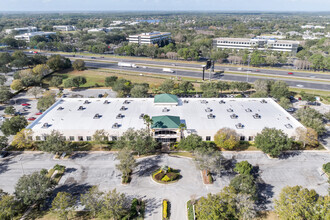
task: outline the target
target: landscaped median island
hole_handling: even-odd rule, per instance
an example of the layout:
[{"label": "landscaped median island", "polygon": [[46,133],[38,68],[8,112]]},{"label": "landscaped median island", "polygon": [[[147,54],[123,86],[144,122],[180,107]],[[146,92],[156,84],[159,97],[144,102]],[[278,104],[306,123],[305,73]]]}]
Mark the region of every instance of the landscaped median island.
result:
[{"label": "landscaped median island", "polygon": [[58,182],[59,182],[61,178],[64,174],[66,167],[58,164],[57,164],[51,169],[50,169],[46,175],[49,178],[53,179],[56,184],[58,184]]},{"label": "landscaped median island", "polygon": [[168,200],[164,199],[162,203],[162,220],[168,220],[170,215],[168,214],[170,214],[169,209],[170,211],[170,202]]},{"label": "landscaped median island", "polygon": [[166,184],[176,182],[181,178],[180,171],[178,170],[176,170],[167,166],[164,166],[156,170],[152,173],[152,179],[158,183],[161,183]]},{"label": "landscaped median island", "polygon": [[203,183],[206,184],[213,184],[213,179],[211,174],[209,170],[204,170],[202,171]]}]

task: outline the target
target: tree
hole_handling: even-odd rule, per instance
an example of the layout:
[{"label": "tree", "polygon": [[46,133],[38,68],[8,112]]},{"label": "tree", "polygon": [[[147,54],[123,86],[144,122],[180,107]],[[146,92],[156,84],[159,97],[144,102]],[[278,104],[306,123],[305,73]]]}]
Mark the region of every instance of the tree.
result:
[{"label": "tree", "polygon": [[46,93],[45,95],[38,99],[37,105],[37,109],[41,111],[45,111],[46,110],[55,103],[56,99],[55,101],[55,95],[52,93]]},{"label": "tree", "polygon": [[270,81],[268,80],[259,79],[254,82],[254,87],[256,91],[256,93],[263,93],[267,95],[270,91]]},{"label": "tree", "polygon": [[5,136],[0,136],[0,151],[4,149],[8,146],[8,138]]},{"label": "tree", "polygon": [[7,80],[6,76],[0,75],[0,85],[3,86]]},{"label": "tree", "polygon": [[203,92],[203,97],[206,98],[218,97],[218,88],[217,83],[213,82],[203,82],[205,83],[201,84],[201,89]]},{"label": "tree", "polygon": [[247,82],[236,82],[236,89],[241,92],[244,92],[250,89],[251,88],[251,84]]},{"label": "tree", "polygon": [[315,190],[311,190],[304,188],[300,186],[292,186],[294,187],[287,186],[282,189],[278,199],[275,199],[275,211],[280,218],[281,219],[327,219],[330,217],[329,210],[329,204],[330,196],[328,195],[324,197],[318,195]]},{"label": "tree", "polygon": [[60,71],[69,68],[71,68],[72,65],[70,59],[64,57],[60,55],[53,55],[48,59],[47,64],[51,70],[52,69],[54,71]]},{"label": "tree", "polygon": [[240,174],[236,176],[230,181],[230,182],[229,186],[233,187],[237,193],[241,193],[251,195],[251,198],[254,200],[258,199],[257,198],[257,186],[255,182],[255,180],[253,176],[249,174]]},{"label": "tree", "polygon": [[85,77],[81,76],[77,76],[72,78],[72,82],[73,86],[79,88],[79,87],[87,82],[87,79]]},{"label": "tree", "polygon": [[136,161],[131,153],[130,149],[124,148],[118,152],[116,159],[120,161],[120,163],[118,164],[116,164],[116,168],[120,171],[122,172],[123,179],[127,177],[127,181],[130,174],[136,166],[137,166]]},{"label": "tree", "polygon": [[41,87],[33,87],[29,89],[28,92],[29,94],[34,96],[36,99],[38,95],[42,94],[43,90]]},{"label": "tree", "polygon": [[218,89],[220,89],[221,93],[225,90],[228,90],[230,88],[230,84],[229,86],[228,82],[222,81],[218,81],[217,86]]},{"label": "tree", "polygon": [[264,128],[260,134],[259,132],[255,138],[255,146],[259,149],[273,157],[278,157],[281,153],[282,151],[289,150],[292,148],[292,141],[282,130],[278,130],[274,128]]},{"label": "tree", "polygon": [[206,147],[206,144],[203,142],[202,137],[196,134],[191,134],[186,137],[187,138],[182,138],[178,144],[178,148],[182,150],[193,151],[197,149],[202,147]]},{"label": "tree", "polygon": [[303,144],[303,148],[305,148],[306,144],[312,147],[314,147],[318,145],[318,136],[317,132],[313,129],[312,128],[308,128],[298,127],[296,130],[296,139]]},{"label": "tree", "polygon": [[10,135],[14,135],[22,129],[26,127],[28,123],[26,119],[24,117],[20,116],[15,116],[9,119],[6,119],[1,126],[1,131],[2,131],[4,135],[8,136]]},{"label": "tree", "polygon": [[188,93],[190,91],[194,90],[194,86],[191,82],[187,81],[182,81],[178,86],[179,90],[183,93]]},{"label": "tree", "polygon": [[0,56],[0,66],[2,66],[8,64],[13,60],[11,56],[8,52],[4,52],[6,53],[1,53]]},{"label": "tree", "polygon": [[149,115],[145,114],[143,117],[144,124],[147,126],[147,129],[150,134],[150,128],[153,122],[151,117]]},{"label": "tree", "polygon": [[108,139],[109,134],[103,129],[99,130],[96,130],[94,134],[93,135],[93,141],[99,144],[105,143]]},{"label": "tree", "polygon": [[44,64],[39,64],[35,66],[32,71],[33,71],[34,74],[40,76],[38,77],[43,77],[49,74],[50,72],[50,67],[49,69],[48,65]]},{"label": "tree", "polygon": [[265,64],[265,62],[266,62],[264,57],[261,55],[259,51],[254,51],[251,55],[251,59],[250,64],[253,66],[259,66],[263,64]]},{"label": "tree", "polygon": [[13,218],[17,212],[17,207],[18,205],[15,199],[15,197],[6,193],[1,192],[3,190],[0,190],[0,198],[0,219],[5,220],[9,220],[13,219]]},{"label": "tree", "polygon": [[62,77],[58,76],[54,76],[51,78],[50,85],[50,86],[59,88],[59,87],[63,82],[63,81]]},{"label": "tree", "polygon": [[216,150],[212,148],[197,148],[194,152],[195,158],[195,162],[197,166],[200,170],[208,170],[211,172],[216,172],[220,174],[221,171],[224,170],[224,163],[223,163],[225,160],[223,156],[222,155],[221,151]]},{"label": "tree", "polygon": [[54,185],[50,178],[49,178],[44,175],[39,173],[39,172],[35,172],[29,175],[23,175],[18,181],[15,187],[15,193],[14,193],[17,199],[21,201],[24,205],[31,205],[35,203],[39,203],[46,199],[51,193],[54,186]]},{"label": "tree", "polygon": [[51,211],[59,216],[59,218],[67,220],[69,218],[67,217],[71,209],[74,205],[75,204],[75,200],[71,194],[66,192],[58,192],[56,196],[52,202],[52,206]]},{"label": "tree", "polygon": [[131,96],[135,98],[140,98],[147,97],[148,89],[149,88],[144,85],[138,84],[136,84],[136,86],[135,84],[131,90]]},{"label": "tree", "polygon": [[112,87],[117,80],[119,78],[116,76],[109,76],[111,77],[106,77],[105,80],[105,86],[108,87]]},{"label": "tree", "polygon": [[69,153],[72,151],[71,145],[68,143],[66,143],[62,135],[59,131],[52,130],[50,134],[46,135],[45,136],[45,141],[41,142],[39,146],[39,148],[43,151],[58,154],[60,155],[64,153],[64,152]]},{"label": "tree", "polygon": [[14,115],[14,114],[16,111],[15,107],[13,106],[7,106],[4,111],[4,113],[10,115]]},{"label": "tree", "polygon": [[291,104],[290,100],[286,97],[281,97],[279,103],[282,108],[286,109],[290,108]]},{"label": "tree", "polygon": [[279,100],[282,97],[288,97],[289,93],[289,88],[287,83],[283,81],[275,81],[271,86],[270,95]]},{"label": "tree", "polygon": [[102,207],[99,213],[100,217],[104,219],[120,219],[127,214],[128,206],[128,200],[124,194],[118,193],[115,188],[114,190],[110,191],[106,194],[104,195]]},{"label": "tree", "polygon": [[166,79],[159,87],[159,89],[165,93],[171,93],[174,89],[175,85],[174,81],[170,79]]},{"label": "tree", "polygon": [[14,137],[12,143],[12,145],[17,147],[18,148],[31,148],[33,144],[33,142],[31,138],[33,131],[29,129],[23,129],[17,133]]},{"label": "tree", "polygon": [[100,211],[102,207],[103,200],[102,198],[103,192],[99,191],[99,190],[98,186],[92,186],[85,194],[81,194],[80,197],[80,201],[81,203],[85,208],[87,210],[92,214],[92,217],[96,217],[96,216]]},{"label": "tree", "polygon": [[323,70],[324,68],[324,60],[323,62],[324,56],[323,58],[322,54],[313,54],[309,59],[309,60],[312,64],[312,68],[315,70],[321,70],[319,69]]},{"label": "tree", "polygon": [[72,65],[75,70],[82,71],[86,69],[85,64],[85,62],[83,60],[79,59],[78,59],[74,61]]},{"label": "tree", "polygon": [[307,127],[313,128],[318,134],[319,135],[323,134],[326,131],[325,126],[323,123],[323,119],[322,114],[321,114],[316,110],[312,108],[309,107],[305,108],[299,108],[295,114],[296,118],[301,121],[301,123]]},{"label": "tree", "polygon": [[238,146],[239,144],[240,139],[238,134],[237,134],[235,130],[228,128],[223,128],[219,130],[218,130],[216,134],[214,136],[214,141],[215,143],[218,147],[231,150]]},{"label": "tree", "polygon": [[146,129],[135,130],[131,128],[130,128],[125,132],[124,132],[122,136],[115,142],[115,147],[119,149],[127,148],[133,151],[137,151],[139,155],[149,153],[155,150],[155,148],[158,144],[150,134],[150,132]]},{"label": "tree", "polygon": [[23,85],[21,80],[17,79],[18,80],[13,80],[13,81],[10,86],[11,88],[12,89],[18,91],[19,91],[23,89]]},{"label": "tree", "polygon": [[4,86],[1,86],[0,89],[0,103],[2,103],[9,100],[12,96],[13,94],[11,93],[9,88]]},{"label": "tree", "polygon": [[125,96],[130,93],[132,86],[132,85],[131,81],[121,78],[117,80],[113,83],[112,89],[117,92],[117,96],[121,97]]},{"label": "tree", "polygon": [[242,161],[238,163],[236,163],[234,170],[236,172],[240,174],[245,174],[250,175],[253,167],[248,161]]}]

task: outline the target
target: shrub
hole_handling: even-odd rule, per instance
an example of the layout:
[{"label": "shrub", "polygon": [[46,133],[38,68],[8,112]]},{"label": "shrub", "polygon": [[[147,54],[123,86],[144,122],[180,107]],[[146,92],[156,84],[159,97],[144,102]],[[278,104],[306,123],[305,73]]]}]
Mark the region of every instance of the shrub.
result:
[{"label": "shrub", "polygon": [[168,201],[167,200],[163,200],[163,219],[168,219]]},{"label": "shrub", "polygon": [[171,180],[166,174],[161,180],[165,182],[167,182]]},{"label": "shrub", "polygon": [[179,174],[172,172],[170,174],[169,172],[166,176],[169,178],[170,178],[171,181],[176,180],[178,178]]},{"label": "shrub", "polygon": [[41,175],[47,175],[48,174],[48,170],[46,169],[42,169],[40,172]]},{"label": "shrub", "polygon": [[208,172],[207,176],[208,174],[208,180],[210,184],[213,183],[213,179],[211,174]]},{"label": "shrub", "polygon": [[58,164],[56,164],[53,169],[56,170],[64,172],[66,167]]},{"label": "shrub", "polygon": [[323,164],[323,168],[324,172],[327,172],[325,173],[330,174],[330,162],[329,162],[325,164]]},{"label": "shrub", "polygon": [[243,161],[238,163],[235,165],[234,171],[240,174],[251,174],[251,173],[253,166],[249,163],[247,161]]},{"label": "shrub", "polygon": [[161,181],[165,175],[163,172],[160,172],[156,174],[155,173],[154,177],[157,181]]}]

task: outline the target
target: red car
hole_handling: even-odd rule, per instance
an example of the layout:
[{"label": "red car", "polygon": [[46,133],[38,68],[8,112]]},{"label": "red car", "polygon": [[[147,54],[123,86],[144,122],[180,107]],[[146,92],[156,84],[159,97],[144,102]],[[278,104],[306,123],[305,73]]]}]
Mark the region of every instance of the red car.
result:
[{"label": "red car", "polygon": [[43,112],[39,112],[34,115],[41,115],[42,113]]},{"label": "red car", "polygon": [[33,117],[28,118],[29,121],[33,121],[37,118]]},{"label": "red car", "polygon": [[287,73],[290,75],[293,75],[293,73],[291,72]]},{"label": "red car", "polygon": [[24,103],[20,105],[24,106],[30,106],[30,104],[26,103]]}]

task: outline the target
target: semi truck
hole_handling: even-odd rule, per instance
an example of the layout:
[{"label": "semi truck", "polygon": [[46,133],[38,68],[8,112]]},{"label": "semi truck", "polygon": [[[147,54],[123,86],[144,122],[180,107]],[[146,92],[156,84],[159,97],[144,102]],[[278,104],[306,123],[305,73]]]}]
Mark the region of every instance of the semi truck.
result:
[{"label": "semi truck", "polygon": [[163,70],[161,71],[165,72],[174,73],[175,71],[169,68],[163,68]]},{"label": "semi truck", "polygon": [[132,63],[118,62],[118,66],[121,67],[125,67],[138,68],[136,65]]}]

